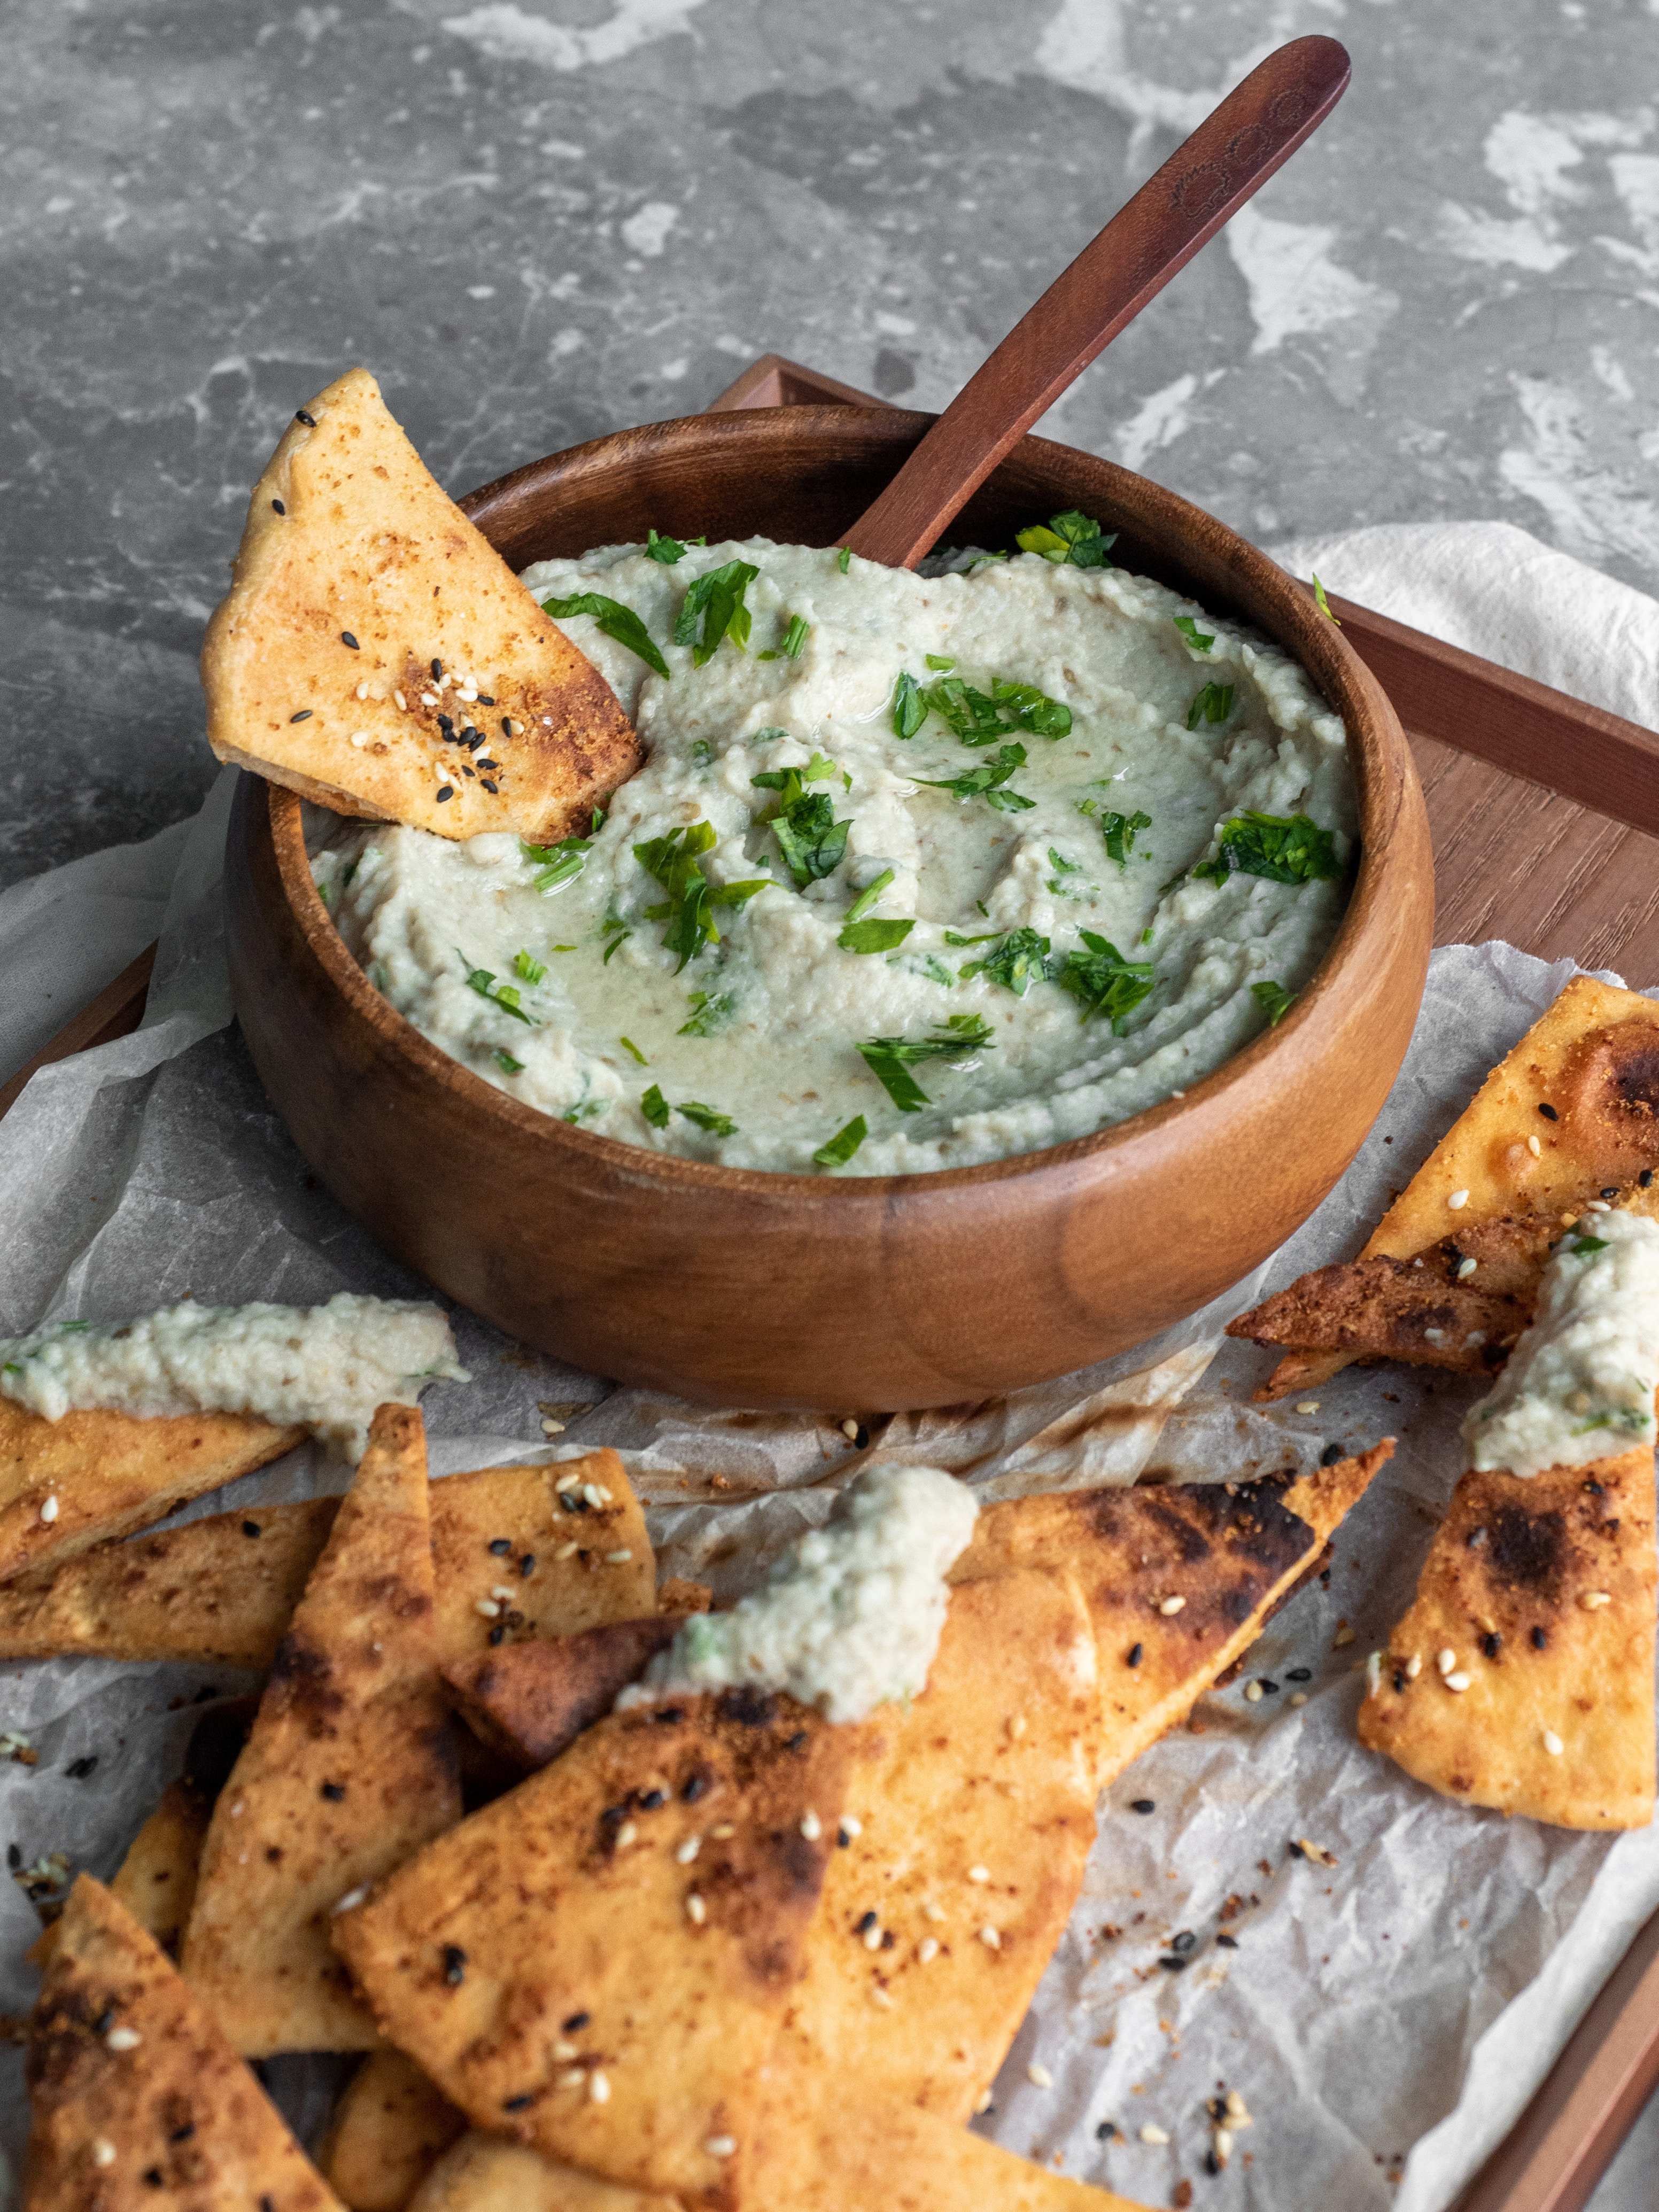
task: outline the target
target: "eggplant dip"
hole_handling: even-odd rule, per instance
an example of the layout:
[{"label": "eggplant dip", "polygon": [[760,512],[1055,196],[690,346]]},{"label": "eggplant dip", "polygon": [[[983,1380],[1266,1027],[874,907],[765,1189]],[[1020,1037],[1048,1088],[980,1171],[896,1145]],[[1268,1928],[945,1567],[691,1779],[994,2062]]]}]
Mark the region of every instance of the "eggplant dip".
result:
[{"label": "eggplant dip", "polygon": [[[751,540],[702,546],[661,538],[532,566],[523,580],[611,683],[649,754],[586,835],[541,847],[496,834],[453,842],[414,828],[313,817],[313,875],[346,944],[377,989],[429,1040],[525,1104],[629,1143],[746,1169],[874,1175],[939,1170],[1039,1150],[1118,1122],[1195,1083],[1283,1015],[1315,970],[1341,919],[1355,843],[1355,803],[1342,723],[1284,652],[1154,582],[1111,567],[1097,525],[1070,514],[1024,533],[1013,558],[959,555],[933,575],[891,570],[839,551]],[[434,676],[459,760],[488,774],[493,722],[465,671]]]}]

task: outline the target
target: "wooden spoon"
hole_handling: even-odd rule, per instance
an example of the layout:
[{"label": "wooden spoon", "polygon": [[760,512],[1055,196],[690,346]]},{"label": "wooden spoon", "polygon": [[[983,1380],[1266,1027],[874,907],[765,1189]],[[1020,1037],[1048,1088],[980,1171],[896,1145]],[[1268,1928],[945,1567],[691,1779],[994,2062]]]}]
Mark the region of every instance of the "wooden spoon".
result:
[{"label": "wooden spoon", "polygon": [[1309,35],[1288,43],[1262,62],[1115,215],[988,358],[843,541],[854,553],[887,566],[913,568],[928,551],[996,465],[1097,355],[1326,118],[1348,85],[1350,56],[1334,39]]}]

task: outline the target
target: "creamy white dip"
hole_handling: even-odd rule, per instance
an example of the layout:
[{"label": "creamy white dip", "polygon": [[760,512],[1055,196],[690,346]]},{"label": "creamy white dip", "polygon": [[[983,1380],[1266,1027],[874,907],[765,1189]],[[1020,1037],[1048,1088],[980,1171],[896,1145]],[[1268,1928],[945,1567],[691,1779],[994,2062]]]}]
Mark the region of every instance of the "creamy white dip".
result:
[{"label": "creamy white dip", "polygon": [[1656,1385],[1659,1383],[1659,1224],[1629,1212],[1586,1212],[1565,1234],[1545,1271],[1534,1323],[1522,1336],[1492,1393],[1466,1416],[1462,1433],[1473,1468],[1533,1476],[1553,1466],[1573,1467],[1654,1442]]},{"label": "creamy white dip", "polygon": [[383,1402],[415,1403],[426,1381],[465,1380],[447,1319],[434,1304],[339,1293],[322,1306],[302,1309],[264,1303],[223,1309],[188,1301],[125,1323],[56,1322],[27,1337],[0,1340],[0,1392],[53,1422],[72,1409],[116,1411],[146,1419],[214,1412],[256,1414],[280,1426],[304,1424],[339,1442],[354,1463],[362,1456],[372,1413]]},{"label": "creamy white dip", "polygon": [[978,1505],[969,1488],[940,1470],[915,1467],[884,1467],[863,1474],[843,1492],[828,1524],[799,1538],[770,1571],[763,1584],[726,1613],[689,1617],[669,1649],[653,1659],[641,1683],[622,1693],[622,1708],[664,1694],[745,1686],[786,1692],[838,1723],[864,1719],[879,1704],[911,1698],[923,1691],[945,1618],[949,1591],[943,1577],[971,1538]]},{"label": "creamy white dip", "polygon": [[[433,1042],[528,1105],[631,1143],[748,1168],[869,1174],[940,1169],[1040,1149],[1118,1121],[1193,1083],[1251,1040],[1311,975],[1341,916],[1356,816],[1343,729],[1297,664],[1252,632],[1127,571],[1056,565],[1036,554],[931,577],[762,539],[689,549],[672,565],[627,546],[534,566],[524,580],[544,601],[597,592],[641,616],[667,678],[582,614],[562,624],[611,682],[650,750],[592,841],[537,859],[507,836],[453,842],[413,829],[330,823],[313,872],[349,946],[386,998]],[[728,632],[702,665],[672,636],[694,581],[737,560],[752,565],[746,649]],[[973,743],[918,696],[908,738],[895,727],[907,684],[972,687],[935,696],[1002,726]],[[459,761],[487,774],[493,723],[483,705],[455,707]],[[672,836],[707,891],[666,884],[637,848]],[[858,1048],[884,1038],[921,1050],[890,1059],[907,1111]],[[1249,813],[1314,825],[1314,835],[1244,823]]]}]

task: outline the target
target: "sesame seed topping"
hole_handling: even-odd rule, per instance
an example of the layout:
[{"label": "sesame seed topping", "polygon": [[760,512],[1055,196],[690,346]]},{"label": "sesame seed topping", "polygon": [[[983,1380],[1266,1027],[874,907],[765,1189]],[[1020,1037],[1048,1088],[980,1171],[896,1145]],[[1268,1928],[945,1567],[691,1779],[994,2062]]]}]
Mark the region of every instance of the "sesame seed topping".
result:
[{"label": "sesame seed topping", "polygon": [[294,714],[289,717],[290,724],[296,724],[313,717],[313,709],[303,709]]},{"label": "sesame seed topping", "polygon": [[341,635],[342,641],[350,649],[356,651],[360,649],[358,641],[353,634],[349,631],[343,631]]},{"label": "sesame seed topping", "polygon": [[1048,2069],[1034,2061],[1027,2066],[1027,2077],[1033,2086],[1043,2089],[1053,2087],[1053,2078]]},{"label": "sesame seed topping", "polygon": [[990,1881],[989,1870],[982,1865],[976,1864],[968,1870],[968,1878],[970,1882],[980,1883],[986,1883]]},{"label": "sesame seed topping", "polygon": [[564,1561],[575,1555],[580,1547],[575,1540],[572,1540],[558,1548],[554,1556],[556,1561]]},{"label": "sesame seed topping", "polygon": [[633,1555],[631,1548],[624,1547],[604,1553],[605,1561],[609,1564],[621,1564],[631,1561]]},{"label": "sesame seed topping", "polygon": [[1545,1729],[1542,1735],[1543,1747],[1547,1754],[1558,1757],[1563,1753],[1565,1747],[1563,1741],[1553,1730]]},{"label": "sesame seed topping", "polygon": [[1449,1208],[1452,1210],[1460,1210],[1467,1206],[1470,1194],[1467,1188],[1449,1193],[1447,1201]]},{"label": "sesame seed topping", "polygon": [[616,1844],[618,1849],[625,1848],[637,1839],[637,1825],[631,1821],[625,1821],[616,1832]]},{"label": "sesame seed topping", "polygon": [[924,1902],[922,1911],[924,1917],[931,1922],[939,1923],[945,1920],[946,1915],[944,1910],[936,1900],[930,1899]]},{"label": "sesame seed topping", "polygon": [[1247,1702],[1258,1703],[1262,1699],[1263,1692],[1259,1681],[1253,1680],[1245,1685],[1243,1694]]},{"label": "sesame seed topping", "polygon": [[434,681],[442,679],[444,673],[441,659],[434,657],[429,664],[431,676]]},{"label": "sesame seed topping", "polygon": [[279,499],[273,498],[270,502],[273,511],[280,516],[286,516],[286,508],[284,503]]},{"label": "sesame seed topping", "polygon": [[975,2104],[974,2112],[975,2117],[984,2116],[993,2109],[993,2089],[988,2086],[980,2094]]},{"label": "sesame seed topping", "polygon": [[1000,1948],[1001,1939],[1000,1932],[994,1926],[988,1925],[981,1928],[979,1932],[979,1940],[988,1948],[995,1950]]},{"label": "sesame seed topping", "polygon": [[305,409],[296,410],[295,419],[305,426],[313,428],[317,426],[315,418]]},{"label": "sesame seed topping", "polygon": [[692,1891],[685,1899],[685,1910],[688,1917],[695,1926],[703,1926],[707,1917],[707,1906],[704,1899],[700,1893]]},{"label": "sesame seed topping", "polygon": [[817,1841],[822,1834],[822,1826],[816,1813],[809,1809],[799,1822],[799,1832],[804,1838],[810,1842]]},{"label": "sesame seed topping", "polygon": [[1595,1612],[1611,1604],[1612,1601],[1609,1594],[1599,1591],[1590,1591],[1581,1594],[1578,1601],[1580,1607],[1587,1612]]},{"label": "sesame seed topping", "polygon": [[569,2069],[557,2077],[556,2086],[562,2088],[580,2088],[586,2078],[585,2071],[580,2066]]},{"label": "sesame seed topping", "polygon": [[688,1838],[678,1846],[675,1854],[676,1863],[683,1866],[694,1863],[701,1850],[702,1839],[700,1836],[695,1835]]},{"label": "sesame seed topping", "polygon": [[854,1815],[844,1814],[839,1823],[839,1830],[849,1841],[862,1835],[862,1821]]},{"label": "sesame seed topping", "polygon": [[1297,1413],[1303,1415],[1310,1415],[1317,1413],[1320,1409],[1320,1402],[1316,1401],[1305,1401],[1297,1403],[1295,1409]]},{"label": "sesame seed topping", "polygon": [[57,1496],[53,1494],[48,1496],[42,1503],[40,1511],[40,1517],[42,1522],[49,1525],[55,1522],[59,1516],[60,1503]]},{"label": "sesame seed topping", "polygon": [[1461,1692],[1469,1688],[1471,1678],[1467,1672],[1456,1671],[1446,1674],[1443,1678],[1445,1686],[1449,1692]]},{"label": "sesame seed topping", "polygon": [[895,2009],[895,2001],[888,1990],[878,1984],[872,1984],[871,1994],[872,2002],[878,2008],[886,2010]]},{"label": "sesame seed topping", "polygon": [[1144,1645],[1138,1642],[1131,1647],[1127,1657],[1126,1663],[1130,1668],[1138,1668],[1141,1662],[1144,1653]]},{"label": "sesame seed topping", "polygon": [[1142,2142],[1157,2148],[1166,2145],[1171,2141],[1168,2132],[1152,2123],[1143,2124],[1139,2131],[1139,2138]]},{"label": "sesame seed topping", "polygon": [[723,1822],[714,1826],[709,1832],[710,1840],[721,1841],[727,1840],[735,1835],[736,1830],[733,1823]]},{"label": "sesame seed topping", "polygon": [[395,702],[400,711],[408,712],[406,696],[400,689],[394,689],[392,696]]},{"label": "sesame seed topping", "polygon": [[489,1598],[480,1598],[475,1601],[475,1611],[484,1619],[495,1620],[500,1614],[501,1607],[495,1600]]},{"label": "sesame seed topping", "polygon": [[883,1948],[884,1933],[878,1923],[875,1923],[873,1915],[866,1916],[872,1923],[863,1932],[861,1939],[866,1948],[872,1953]]},{"label": "sesame seed topping", "polygon": [[1131,1802],[1130,1809],[1138,1814],[1149,1815],[1156,1811],[1155,1801],[1149,1798],[1142,1798]]},{"label": "sesame seed topping", "polygon": [[734,2155],[738,2147],[736,2139],[732,2136],[721,2135],[709,2137],[705,2142],[703,2147],[707,2154],[716,2159],[726,2160]]},{"label": "sesame seed topping", "polygon": [[1443,1676],[1448,1675],[1455,1669],[1457,1662],[1455,1651],[1449,1647],[1441,1650],[1437,1656],[1437,1668]]},{"label": "sesame seed topping", "polygon": [[440,804],[447,803],[453,795],[453,787],[447,784],[439,788],[436,793],[436,801]]},{"label": "sesame seed topping", "polygon": [[940,1946],[937,1939],[930,1936],[923,1938],[918,1948],[917,1956],[920,1964],[926,1966],[938,1956]]},{"label": "sesame seed topping", "polygon": [[1413,1653],[1406,1662],[1402,1670],[1408,1680],[1415,1680],[1421,1673],[1422,1661],[1420,1654]]},{"label": "sesame seed topping", "polygon": [[100,2137],[94,2139],[91,2148],[91,2155],[94,2164],[100,2167],[107,2167],[115,2162],[117,2154],[116,2146],[106,2138]]},{"label": "sesame seed topping", "polygon": [[551,2053],[556,2061],[568,2062],[578,2057],[577,2046],[560,2039],[555,2040]]},{"label": "sesame seed topping", "polygon": [[1299,1690],[1290,1694],[1287,1703],[1290,1708],[1295,1709],[1304,1706],[1308,1701],[1306,1693]]},{"label": "sesame seed topping", "polygon": [[139,2032],[129,2027],[116,2027],[109,2031],[105,2039],[106,2048],[117,2053],[129,2051],[138,2047],[142,2040]]},{"label": "sesame seed topping", "polygon": [[1158,1604],[1158,1612],[1164,1617],[1173,1617],[1183,1609],[1186,1602],[1184,1597],[1176,1595],[1164,1597]]},{"label": "sesame seed topping", "polygon": [[355,1910],[365,1901],[369,1893],[369,1886],[362,1885],[347,1892],[338,1899],[331,1909],[332,1914],[337,1915]]},{"label": "sesame seed topping", "polygon": [[1474,1257],[1465,1257],[1460,1263],[1456,1271],[1456,1279],[1461,1281],[1468,1279],[1477,1271],[1478,1262]]},{"label": "sesame seed topping", "polygon": [[467,1954],[459,1946],[447,1945],[443,1950],[444,1978],[449,1986],[459,1986],[464,1980]]},{"label": "sesame seed topping", "polygon": [[1541,1157],[1541,1143],[1536,1133],[1529,1134],[1527,1141],[1529,1151],[1534,1158]]}]

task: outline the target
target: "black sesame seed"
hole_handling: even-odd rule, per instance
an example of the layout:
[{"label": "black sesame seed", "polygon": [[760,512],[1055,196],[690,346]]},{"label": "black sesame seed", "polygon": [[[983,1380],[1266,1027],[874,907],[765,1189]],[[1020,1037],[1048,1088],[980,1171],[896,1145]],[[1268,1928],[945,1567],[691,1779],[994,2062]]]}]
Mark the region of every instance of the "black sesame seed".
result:
[{"label": "black sesame seed", "polygon": [[197,2132],[194,2122],[185,2124],[171,2132],[168,2136],[169,2142],[176,2143],[191,2139]]},{"label": "black sesame seed", "polygon": [[1103,2142],[1110,2141],[1121,2132],[1110,2120],[1100,2123],[1097,2127],[1095,2132],[1097,2140]]},{"label": "black sesame seed", "polygon": [[1618,1186],[1602,1187],[1600,1194],[1603,1200],[1611,1200],[1618,1196]]},{"label": "black sesame seed", "polygon": [[325,1782],[320,1785],[320,1795],[330,1802],[339,1802],[343,1801],[346,1793],[344,1786],[332,1782]]},{"label": "black sesame seed", "polygon": [[441,659],[434,657],[430,663],[430,671],[432,678],[434,681],[441,678],[443,672]]},{"label": "black sesame seed", "polygon": [[447,802],[453,796],[453,787],[447,785],[441,787],[436,793],[436,801],[440,804]]},{"label": "black sesame seed", "polygon": [[296,712],[289,717],[290,724],[297,724],[313,717],[313,710],[307,709]]},{"label": "black sesame seed", "polygon": [[469,780],[476,780],[475,771],[470,765],[464,765],[462,770],[464,776]]},{"label": "black sesame seed", "polygon": [[[505,2100],[503,2105],[503,2110],[508,2112],[517,2112],[529,2108],[534,2101],[532,2094],[524,2094]],[[269,2206],[270,2200],[266,2199],[265,2203]]]},{"label": "black sesame seed", "polygon": [[878,1924],[878,1914],[873,1910],[866,1910],[857,1923],[854,1932],[861,1937]]},{"label": "black sesame seed", "polygon": [[680,1794],[684,1802],[691,1803],[697,1802],[708,1788],[708,1778],[700,1774],[693,1774],[682,1787]]},{"label": "black sesame seed", "polygon": [[527,1578],[534,1572],[537,1563],[536,1554],[527,1553],[522,1556],[519,1565],[521,1577]]},{"label": "black sesame seed", "polygon": [[1332,1466],[1342,1461],[1346,1455],[1343,1446],[1340,1443],[1331,1443],[1327,1446],[1322,1454],[1320,1463],[1322,1467]]},{"label": "black sesame seed", "polygon": [[1503,1642],[1500,1633],[1493,1632],[1486,1635],[1483,1639],[1482,1647],[1485,1656],[1489,1659],[1495,1659],[1498,1655]]},{"label": "black sesame seed", "polygon": [[503,716],[501,722],[502,735],[511,738],[512,733],[511,718]]},{"label": "black sesame seed", "polygon": [[565,2018],[562,2024],[562,2031],[566,2033],[576,2033],[591,2024],[591,2014],[586,2010],[580,2010]]},{"label": "black sesame seed", "polygon": [[1126,1664],[1132,1668],[1138,1668],[1141,1662],[1144,1654],[1144,1645],[1138,1641],[1131,1648],[1127,1656]]},{"label": "black sesame seed", "polygon": [[498,787],[495,781],[488,778],[480,778],[481,787],[494,795],[497,794]]},{"label": "black sesame seed", "polygon": [[1226,1932],[1221,1932],[1217,1935],[1215,1940],[1218,1946],[1231,1949],[1238,1948],[1237,1939]]},{"label": "black sesame seed", "polygon": [[303,408],[295,411],[295,420],[308,427],[317,427],[315,418]]},{"label": "black sesame seed", "polygon": [[802,1730],[795,1733],[787,1740],[786,1747],[790,1752],[799,1753],[805,1748],[809,1741],[808,1732]]},{"label": "black sesame seed", "polygon": [[1639,1187],[1644,1189],[1650,1188],[1653,1182],[1654,1172],[1652,1169],[1645,1169],[1639,1173],[1638,1180]]},{"label": "black sesame seed", "polygon": [[1170,1948],[1179,1955],[1185,1956],[1194,1949],[1197,1942],[1196,1935],[1190,1931],[1182,1931],[1171,1939]]},{"label": "black sesame seed", "polygon": [[143,2181],[146,2186],[158,2190],[165,2186],[165,2180],[161,2171],[158,2166],[145,2170],[142,2177]]},{"label": "black sesame seed", "polygon": [[258,1539],[262,1535],[262,1526],[257,1522],[250,1519],[242,1521],[241,1532],[246,1538]]},{"label": "black sesame seed", "polygon": [[349,631],[343,631],[341,635],[342,641],[349,648],[355,651],[361,649],[358,641],[353,634]]},{"label": "black sesame seed", "polygon": [[562,1510],[568,1513],[586,1513],[589,1509],[588,1501],[578,1492],[568,1491],[559,1493]]},{"label": "black sesame seed", "polygon": [[844,1826],[838,1826],[837,1833],[837,1844],[839,1848],[849,1848],[853,1838]]},{"label": "black sesame seed", "polygon": [[1487,1530],[1484,1523],[1474,1528],[1466,1538],[1466,1547],[1472,1548],[1477,1547],[1486,1542]]},{"label": "black sesame seed", "polygon": [[484,741],[483,733],[474,726],[469,725],[460,732],[460,741],[468,744],[471,749],[476,750],[477,746]]},{"label": "black sesame seed", "polygon": [[600,1820],[602,1825],[611,1827],[620,1826],[627,1819],[629,1808],[626,1803],[617,1803],[605,1808],[601,1812]]},{"label": "black sesame seed", "polygon": [[653,1788],[641,1797],[640,1803],[642,1809],[653,1810],[659,1808],[666,1801],[666,1793],[659,1788]]},{"label": "black sesame seed", "polygon": [[445,733],[447,739],[453,737],[454,727],[453,719],[440,712],[435,717],[438,726]]},{"label": "black sesame seed", "polygon": [[498,1622],[488,1631],[487,1641],[490,1647],[497,1647],[503,1642],[507,1632],[507,1623]]},{"label": "black sesame seed", "polygon": [[467,1960],[465,1950],[456,1945],[447,1945],[443,1948],[445,1981],[452,1987],[460,1985],[464,1978]]},{"label": "black sesame seed", "polygon": [[1147,1815],[1152,1814],[1156,1809],[1155,1801],[1148,1798],[1141,1798],[1131,1802],[1130,1809],[1138,1814]]},{"label": "black sesame seed", "polygon": [[480,769],[499,770],[499,763],[493,759],[486,757],[480,757],[477,761],[477,765]]},{"label": "black sesame seed", "polygon": [[99,1764],[97,1754],[82,1756],[70,1762],[64,1771],[68,1778],[78,1780],[88,1778]]},{"label": "black sesame seed", "polygon": [[106,2034],[115,2023],[118,2017],[117,2009],[112,2006],[106,2008],[98,2017],[94,2024],[94,2033],[100,2037]]},{"label": "black sesame seed", "polygon": [[1540,1114],[1552,1121],[1559,1121],[1557,1110],[1551,1105],[1540,1103],[1538,1108]]},{"label": "black sesame seed", "polygon": [[1205,2170],[1207,2176],[1213,2177],[1218,2176],[1223,2170],[1217,2150],[1212,2146],[1205,2154]]},{"label": "black sesame seed", "polygon": [[9,1869],[15,1871],[21,1868],[22,1862],[22,1855],[20,1848],[15,1843],[9,1844],[7,1850],[7,1862]]},{"label": "black sesame seed", "polygon": [[1402,1671],[1396,1670],[1392,1677],[1393,1687],[1396,1694],[1404,1694],[1407,1678]]},{"label": "black sesame seed", "polygon": [[274,498],[271,502],[272,509],[280,516],[285,516],[286,509],[283,501]]},{"label": "black sesame seed", "polygon": [[259,2212],[276,2212],[276,2200],[270,2193],[262,2193],[259,2201]]},{"label": "black sesame seed", "polygon": [[1596,1496],[1605,1495],[1603,1486],[1593,1480],[1587,1480],[1583,1486],[1585,1492]]},{"label": "black sesame seed", "polygon": [[1279,1683],[1268,1678],[1258,1678],[1261,1688],[1265,1695],[1278,1694],[1280,1686]]},{"label": "black sesame seed", "polygon": [[503,1537],[489,1540],[487,1548],[491,1554],[496,1557],[507,1556],[511,1549],[511,1538]]},{"label": "black sesame seed", "polygon": [[1306,1668],[1297,1668],[1287,1670],[1287,1680],[1297,1682],[1304,1682],[1312,1679],[1312,1670]]},{"label": "black sesame seed", "polygon": [[1300,1859],[1305,1856],[1302,1846],[1298,1842],[1292,1840],[1287,1845],[1289,1855],[1296,1858]]},{"label": "black sesame seed", "polygon": [[1540,1626],[1534,1626],[1530,1632],[1530,1641],[1534,1649],[1542,1650],[1547,1647],[1547,1631]]},{"label": "black sesame seed", "polygon": [[496,701],[493,696],[479,694],[477,702],[490,708],[495,706]]},{"label": "black sesame seed", "polygon": [[1174,1973],[1185,1971],[1189,1962],[1187,1958],[1177,1956],[1160,1956],[1157,1962],[1158,1967],[1166,1972]]}]

